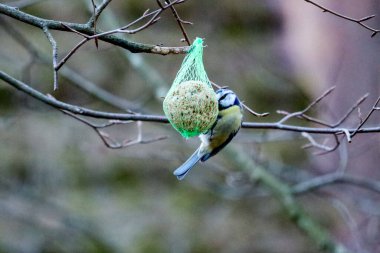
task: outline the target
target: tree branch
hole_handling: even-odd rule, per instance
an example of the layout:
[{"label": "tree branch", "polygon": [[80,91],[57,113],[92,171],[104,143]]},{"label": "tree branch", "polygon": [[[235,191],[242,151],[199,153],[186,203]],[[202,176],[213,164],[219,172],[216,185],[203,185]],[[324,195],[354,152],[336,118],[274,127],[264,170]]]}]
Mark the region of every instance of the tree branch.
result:
[{"label": "tree branch", "polygon": [[317,7],[323,11],[329,13],[342,19],[350,21],[358,24],[368,30],[372,32],[371,37],[374,37],[378,32],[379,34],[380,30],[378,29],[373,28],[365,24],[364,22],[369,20],[375,17],[375,15],[372,15],[357,19],[352,18],[344,15],[332,10],[328,9],[328,8],[314,2],[310,0],[304,0],[304,1],[313,5]]},{"label": "tree branch", "polygon": [[[192,23],[187,21],[183,21],[179,16],[178,12],[177,11],[173,5],[170,6],[173,15],[175,18],[181,30],[184,37],[184,38],[189,46],[191,45],[191,42],[187,33],[183,25],[184,24],[192,24]],[[168,4],[171,4],[170,0],[166,0],[164,1]],[[157,0],[157,3],[161,6],[160,0]]]},{"label": "tree branch", "polygon": [[[120,33],[134,34],[148,28],[149,27],[157,22],[160,18],[161,13],[170,7],[174,8],[173,5],[180,3],[184,1],[177,0],[164,6],[159,3],[160,9],[150,12],[148,10],[144,12],[142,16],[122,27],[104,32],[96,33],[96,17],[94,23],[87,23],[94,27],[94,35],[90,36],[74,29],[67,25],[63,23],[61,24],[72,32],[76,33],[85,38],[71,49],[67,55],[54,67],[55,71],[58,71],[75,52],[82,46],[87,42],[94,39],[96,47],[98,47],[98,39],[104,36],[113,34]],[[149,17],[149,19],[145,23],[138,27],[133,29],[128,29],[132,26]]]},{"label": "tree branch", "polygon": [[57,66],[58,56],[58,49],[57,44],[55,40],[47,27],[43,27],[43,31],[48,39],[52,47],[52,55],[53,73],[53,89],[56,90],[58,89],[58,74],[56,70]]},{"label": "tree branch", "polygon": [[[89,80],[84,77],[80,74],[74,70],[66,66],[65,66],[60,70],[60,74],[67,79],[71,81],[71,84],[93,96],[99,99],[103,102],[117,108],[132,114],[134,113],[134,111],[144,112],[143,108],[139,108],[136,104],[121,97],[115,95],[99,87]],[[38,60],[48,64],[51,62],[50,57],[46,53],[41,51],[30,43],[29,42],[22,33],[21,33],[10,24],[1,17],[0,18],[0,24],[8,34],[14,38],[16,42],[20,43],[31,55],[34,60],[34,56]]]},{"label": "tree branch", "polygon": [[138,115],[134,114],[112,113],[92,110],[62,102],[53,98],[49,96],[45,95],[22,82],[8,75],[2,71],[0,71],[0,78],[7,83],[40,101],[58,109],[65,110],[79,115],[88,116],[96,118],[113,119],[123,120],[146,121],[155,122],[168,123],[168,121],[165,117],[157,115]]},{"label": "tree branch", "polygon": [[313,178],[307,181],[298,184],[292,187],[292,192],[295,194],[301,194],[313,191],[329,185],[336,184],[346,184],[358,187],[372,191],[380,194],[380,182],[366,178],[360,178],[355,176],[344,174],[339,172],[332,173]]},{"label": "tree branch", "polygon": [[[141,144],[147,144],[166,139],[169,137],[165,136],[159,136],[154,138],[148,139],[143,139],[142,126],[142,122],[140,121],[134,122],[136,121],[126,121],[110,120],[104,124],[99,125],[89,121],[89,120],[80,117],[70,112],[63,110],[60,111],[67,115],[68,115],[77,120],[85,124],[93,129],[103,142],[105,146],[111,149],[121,149],[129,147],[134,145]],[[112,138],[105,132],[100,129],[103,129],[114,125],[123,124],[128,124],[130,123],[137,123],[137,137],[131,140],[127,139],[122,142],[121,143]]]},{"label": "tree branch", "polygon": [[368,113],[364,119],[362,119],[360,123],[356,129],[350,136],[351,138],[355,136],[356,134],[364,124],[368,121],[371,116],[375,111],[379,110],[378,105],[378,104],[380,101],[380,97],[377,98],[379,99],[377,99],[369,113]]},{"label": "tree branch", "polygon": [[329,146],[324,143],[318,143],[309,133],[303,132],[302,131],[301,135],[307,139],[308,139],[309,143],[303,146],[303,148],[312,148],[312,147],[323,151],[321,152],[313,153],[316,155],[323,155],[334,151],[339,147],[340,143],[338,136],[337,137],[335,133],[334,135],[335,145],[331,146]]},{"label": "tree branch", "polygon": [[291,118],[297,117],[301,117],[314,106],[317,104],[324,98],[332,92],[335,88],[335,86],[333,86],[326,91],[320,96],[309,104],[307,107],[302,110],[297,112],[289,113],[282,111],[276,111],[280,114],[284,114],[287,115],[280,120],[279,119],[278,123],[281,124],[287,121]]},{"label": "tree branch", "polygon": [[[0,79],[12,86],[42,102],[59,109],[71,112],[75,114],[97,118],[120,120],[126,120],[143,121],[163,123],[170,123],[165,116],[155,115],[130,114],[120,113],[113,113],[93,110],[65,103],[45,95],[22,82],[10,76],[4,72],[0,70]],[[301,132],[305,132],[317,134],[344,134],[345,131],[352,133],[356,131],[356,133],[369,133],[380,132],[380,127],[372,127],[356,129],[336,128],[327,128],[305,127],[275,123],[244,122],[242,125],[243,128],[260,129],[272,129],[286,131]]]},{"label": "tree branch", "polygon": [[[245,101],[241,101],[241,103],[243,107],[244,108],[251,114],[257,117],[265,117],[269,115],[270,114],[266,112],[264,113],[260,113],[256,112],[249,107],[243,102]],[[221,86],[217,84],[216,83],[211,81],[211,84],[215,87],[219,89],[226,87],[229,87],[227,86]]]},{"label": "tree branch", "polygon": [[[73,32],[66,27],[70,27],[72,29],[82,33],[90,36],[94,35],[93,28],[85,24],[71,23],[45,19],[34,16],[21,11],[16,8],[11,7],[0,3],[0,13],[20,21],[42,29],[45,27],[52,30],[57,30],[69,32]],[[125,39],[120,38],[114,35],[104,35],[98,39],[100,40],[121,47],[130,51],[134,53],[147,53],[164,55],[173,54],[183,54],[187,53],[189,46],[181,47],[163,47],[159,46],[133,42]],[[103,33],[103,31],[98,30],[99,33]]]},{"label": "tree branch", "polygon": [[100,15],[103,11],[108,5],[112,0],[103,0],[103,2],[97,7],[93,1],[94,0],[92,0],[93,8],[94,6],[93,14],[89,20],[87,24],[91,27],[94,27],[95,32],[96,30],[96,25],[97,19],[98,19]]}]

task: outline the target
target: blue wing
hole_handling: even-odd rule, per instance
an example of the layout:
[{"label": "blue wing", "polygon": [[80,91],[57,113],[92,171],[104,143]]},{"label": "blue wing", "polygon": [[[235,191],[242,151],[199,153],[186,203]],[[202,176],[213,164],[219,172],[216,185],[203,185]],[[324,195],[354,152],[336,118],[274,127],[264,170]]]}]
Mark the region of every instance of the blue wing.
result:
[{"label": "blue wing", "polygon": [[178,180],[182,180],[193,167],[201,158],[201,157],[199,154],[199,147],[189,158],[188,160],[183,163],[180,167],[176,169],[173,173],[177,178]]}]

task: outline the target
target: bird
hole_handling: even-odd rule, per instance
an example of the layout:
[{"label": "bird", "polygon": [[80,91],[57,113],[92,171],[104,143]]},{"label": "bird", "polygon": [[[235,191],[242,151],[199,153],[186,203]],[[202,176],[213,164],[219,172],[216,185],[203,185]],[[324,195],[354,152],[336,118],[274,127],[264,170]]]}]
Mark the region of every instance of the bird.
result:
[{"label": "bird", "polygon": [[203,134],[199,135],[201,142],[199,148],[180,166],[172,173],[177,177],[178,180],[182,180],[199,161],[204,162],[224,148],[234,137],[241,128],[242,120],[243,116],[242,111],[242,105],[238,97],[232,90],[226,88],[222,88],[216,91],[216,95],[218,102],[218,115],[216,120],[209,130]]}]

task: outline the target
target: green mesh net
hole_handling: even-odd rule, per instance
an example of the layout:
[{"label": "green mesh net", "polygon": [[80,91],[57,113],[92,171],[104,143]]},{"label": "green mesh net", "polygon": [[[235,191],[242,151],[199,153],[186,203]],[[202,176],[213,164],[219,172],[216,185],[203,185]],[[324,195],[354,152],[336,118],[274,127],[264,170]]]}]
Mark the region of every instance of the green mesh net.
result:
[{"label": "green mesh net", "polygon": [[178,71],[175,79],[173,82],[171,89],[175,88],[179,84],[185,81],[199,81],[210,86],[211,88],[211,84],[209,80],[203,64],[203,39],[199,38],[196,38],[190,48],[188,53],[184,59],[179,71]]},{"label": "green mesh net", "polygon": [[218,112],[218,104],[215,93],[212,88],[211,83],[208,78],[203,63],[203,40],[200,38],[196,38],[182,63],[181,67],[177,74],[172,86],[168,92],[163,103],[163,109],[171,124],[183,137],[187,138],[196,136],[208,130],[216,120]]}]

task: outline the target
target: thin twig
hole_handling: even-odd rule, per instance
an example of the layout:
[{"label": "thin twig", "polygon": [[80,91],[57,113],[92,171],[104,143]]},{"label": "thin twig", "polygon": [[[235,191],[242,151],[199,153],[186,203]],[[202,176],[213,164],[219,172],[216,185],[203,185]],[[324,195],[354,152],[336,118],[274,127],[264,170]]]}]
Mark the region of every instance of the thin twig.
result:
[{"label": "thin twig", "polygon": [[93,14],[87,23],[88,26],[93,27],[94,27],[94,35],[96,32],[96,23],[99,17],[104,10],[112,0],[103,0],[103,2],[98,6],[97,7],[94,1],[95,0],[91,0],[92,5],[93,9]]},{"label": "thin twig", "polygon": [[346,20],[356,23],[368,30],[372,32],[371,37],[374,37],[378,32],[379,34],[380,30],[378,29],[373,28],[363,23],[375,17],[375,15],[371,15],[361,18],[358,19],[352,18],[329,9],[328,8],[314,2],[310,0],[304,0],[304,1],[313,5],[319,8],[324,12],[326,12],[343,19]]},{"label": "thin twig", "polygon": [[[149,12],[149,10],[146,10],[140,17],[126,25],[120,28],[97,34],[95,34],[89,38],[91,39],[104,36],[106,35],[110,35],[116,33],[124,33],[133,34],[141,31],[145,29],[155,23],[159,20],[159,16],[163,13],[162,12],[169,8],[173,7],[175,5],[180,4],[186,1],[187,0],[176,0],[164,6],[160,4],[160,9],[154,10],[156,11]],[[131,30],[127,30],[127,29],[150,16],[152,16],[149,20],[142,25],[137,28]]]},{"label": "thin twig", "polygon": [[291,113],[286,112],[282,110],[278,110],[277,113],[282,114],[286,115],[276,123],[281,124],[282,124],[292,118],[296,117],[300,117],[306,113],[308,111],[314,106],[319,103],[322,99],[329,95],[335,88],[335,86],[333,86],[323,93],[323,94],[313,101],[306,107],[303,110]]},{"label": "thin twig", "polygon": [[59,61],[59,63],[55,66],[54,70],[56,74],[60,69],[68,60],[71,56],[73,56],[76,51],[84,44],[88,41],[90,41],[87,39],[83,39],[82,41],[78,43],[75,47],[71,49],[67,55]]},{"label": "thin twig", "polygon": [[101,130],[108,127],[121,124],[126,124],[135,123],[135,121],[126,121],[112,120],[105,123],[99,125],[78,116],[68,111],[60,110],[60,111],[85,124],[93,129],[97,134],[105,145],[107,147],[111,149],[122,149],[133,145],[142,144],[147,144],[158,141],[163,140],[169,138],[166,136],[160,136],[155,138],[143,140],[142,135],[142,121],[136,121],[138,134],[137,133],[137,138],[130,140],[125,140],[121,143],[110,137],[109,134]]},{"label": "thin twig", "polygon": [[354,110],[359,107],[360,103],[361,104],[368,98],[369,94],[370,93],[367,93],[357,100],[355,104],[350,108],[347,111],[337,122],[333,123],[332,124],[327,122],[310,116],[305,114],[300,115],[299,118],[304,119],[306,120],[320,125],[329,127],[334,128],[340,125],[346,120],[347,120]]},{"label": "thin twig", "polygon": [[98,6],[96,6],[95,2],[94,4],[94,0],[90,0],[92,1],[93,11],[93,15],[89,20],[87,24],[90,26],[95,26],[95,24],[97,20],[101,14],[108,5],[112,0],[103,0],[103,2]]},{"label": "thin twig", "polygon": [[[246,105],[245,104],[244,102],[241,102],[242,105],[248,112],[257,117],[265,117],[269,115],[270,114],[266,112],[264,113],[258,113],[256,112]],[[219,89],[227,87],[228,86],[221,86],[211,81],[211,84],[215,87]]]},{"label": "thin twig", "polygon": [[[73,85],[83,90],[89,94],[114,107],[120,109],[129,113],[134,114],[134,111],[144,112],[145,110],[139,107],[134,103],[123,98],[115,95],[99,87],[95,84],[89,80],[84,77],[76,71],[66,66],[61,69],[61,75],[67,79],[70,80]],[[8,22],[0,17],[0,23],[6,32],[15,39],[15,41],[19,43],[30,53],[32,61],[25,67],[30,67],[35,60],[50,64],[50,57],[46,55],[46,53],[41,51],[28,41],[27,38]]]},{"label": "thin twig", "polygon": [[[145,11],[142,16],[141,16],[135,20],[124,26],[116,29],[104,32],[97,34],[95,34],[89,37],[91,39],[98,38],[102,37],[106,35],[110,35],[116,33],[124,33],[133,34],[141,31],[145,29],[159,20],[159,17],[163,11],[177,4],[179,4],[184,2],[187,0],[176,0],[161,8],[151,12],[149,12],[149,10]],[[128,30],[130,27],[147,18],[151,17],[149,20],[142,25],[137,28],[130,30]]]},{"label": "thin twig", "polygon": [[331,147],[324,144],[318,143],[309,133],[303,132],[302,135],[304,137],[307,139],[308,139],[309,143],[303,146],[303,148],[309,148],[313,147],[324,151],[325,152],[315,153],[315,155],[320,155],[328,153],[336,150],[336,149],[339,145],[339,140],[338,140],[336,135],[332,135],[335,137],[335,141],[336,141],[335,145]]},{"label": "thin twig", "polygon": [[[27,24],[43,29],[44,26],[52,30],[68,31],[73,32],[62,25],[64,24],[81,33],[89,35],[93,35],[93,28],[85,24],[71,23],[52,20],[40,18],[21,11],[19,9],[11,7],[7,5],[0,3],[0,14],[3,14]],[[120,38],[118,36],[112,35],[104,35],[98,39],[123,48],[128,50],[133,53],[147,53],[164,55],[173,54],[184,54],[188,52],[189,48],[188,46],[174,47],[164,47],[155,45],[151,45],[140,43],[132,42],[128,40]],[[187,0],[183,0],[181,2],[177,2],[174,4],[180,4]],[[99,34],[103,32],[98,29]]]},{"label": "thin twig", "polygon": [[[278,109],[277,113],[285,115],[284,117],[277,122],[280,126],[281,125],[288,120],[295,117],[309,121],[314,123],[332,128],[335,128],[341,125],[352,113],[355,109],[359,107],[360,104],[364,102],[369,95],[368,93],[366,94],[356,101],[354,105],[335,123],[331,124],[325,121],[320,120],[310,116],[306,115],[306,112],[321,101],[323,99],[329,95],[336,87],[332,87],[329,89],[316,99],[313,101],[303,110],[291,113],[284,111]],[[313,147],[324,151],[316,153],[314,154],[319,155],[324,155],[331,152],[335,151],[339,146],[341,141],[336,134],[344,134],[349,144],[352,140],[350,131],[346,128],[339,127],[343,131],[340,133],[336,133],[333,135],[335,140],[335,145],[331,147],[324,144],[318,143],[309,133],[305,132],[301,134],[310,141],[310,142],[302,147],[305,148],[309,148]]]},{"label": "thin twig", "polygon": [[367,93],[361,97],[346,113],[343,117],[334,124],[331,124],[331,127],[336,127],[342,124],[356,108],[358,108],[360,104],[361,104],[368,98],[369,94],[370,93]]},{"label": "thin twig", "polygon": [[70,31],[86,38],[89,39],[91,38],[91,35],[86,34],[79,31],[73,28],[65,23],[62,22],[61,25],[66,28],[66,29]]},{"label": "thin twig", "polygon": [[[60,61],[55,69],[57,71],[64,65],[71,56],[73,56],[76,51],[87,42],[93,39],[97,40],[97,39],[102,37],[107,36],[118,33],[134,34],[146,29],[158,21],[162,12],[171,7],[175,8],[174,5],[184,2],[186,0],[177,0],[165,6],[160,5],[160,9],[150,12],[148,10],[144,12],[142,16],[141,16],[135,20],[124,26],[116,29],[104,32],[99,33],[97,34],[95,30],[93,35],[84,34],[74,29],[65,23],[60,24],[67,29],[84,37],[84,39],[71,49],[67,55]],[[145,19],[151,17],[144,24],[134,29],[127,29]],[[94,24],[94,29],[96,29],[95,25],[96,23],[96,17],[94,23],[88,23],[90,24]]]},{"label": "thin twig", "polygon": [[[181,30],[184,37],[184,38],[189,46],[191,45],[191,42],[187,33],[183,25],[184,24],[192,24],[191,22],[185,21],[184,21],[180,18],[178,13],[174,6],[170,6],[172,13],[176,20]],[[160,0],[157,0],[157,2],[160,6],[162,9],[162,3],[161,5]],[[171,3],[170,0],[165,0],[166,3],[169,4]]]},{"label": "thin twig", "polygon": [[378,97],[372,108],[366,116],[361,122],[358,126],[355,131],[351,133],[351,138],[354,137],[364,124],[368,121],[370,117],[373,113],[375,111],[380,109],[377,106],[380,101],[380,97]]},{"label": "thin twig", "polygon": [[[95,14],[97,14],[96,11],[97,8],[95,3],[94,0],[91,0],[92,5],[93,9],[93,22],[89,25],[92,25],[94,29],[94,34],[98,33],[97,32],[96,30],[97,20],[100,14],[100,11],[98,15]],[[98,38],[95,38],[94,40],[96,48],[98,49]]]},{"label": "thin twig", "polygon": [[55,69],[56,69],[58,56],[58,51],[57,44],[54,38],[50,32],[48,28],[48,27],[44,26],[43,29],[43,30],[49,41],[52,47],[52,54],[53,72],[53,86],[54,90],[57,90],[58,88],[58,75]]},{"label": "thin twig", "polygon": [[350,133],[347,129],[343,129],[343,132],[346,137],[348,143],[351,143],[352,139]]}]

